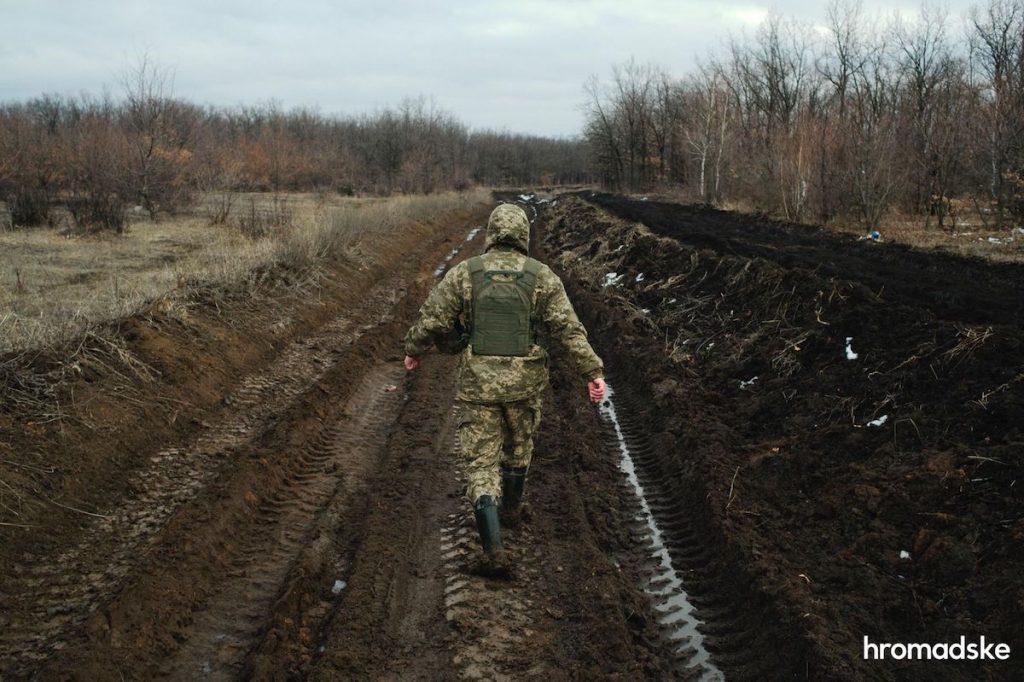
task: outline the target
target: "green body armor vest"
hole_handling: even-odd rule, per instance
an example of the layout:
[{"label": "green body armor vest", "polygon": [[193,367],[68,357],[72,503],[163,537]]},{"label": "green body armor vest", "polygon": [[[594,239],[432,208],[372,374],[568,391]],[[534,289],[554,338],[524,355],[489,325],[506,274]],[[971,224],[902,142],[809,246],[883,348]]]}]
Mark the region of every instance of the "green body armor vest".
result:
[{"label": "green body armor vest", "polygon": [[528,257],[522,271],[487,270],[481,256],[468,259],[472,288],[472,325],[470,344],[475,355],[505,356],[526,356],[533,341],[533,332],[531,324],[533,293],[541,266],[541,262]]}]

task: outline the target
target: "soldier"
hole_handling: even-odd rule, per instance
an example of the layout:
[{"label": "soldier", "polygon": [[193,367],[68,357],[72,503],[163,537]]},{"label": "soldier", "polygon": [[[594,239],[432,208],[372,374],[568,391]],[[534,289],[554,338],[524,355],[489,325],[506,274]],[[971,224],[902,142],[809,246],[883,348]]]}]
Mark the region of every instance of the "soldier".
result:
[{"label": "soldier", "polygon": [[433,289],[420,309],[420,320],[407,332],[405,366],[410,372],[420,366],[420,356],[434,345],[450,352],[453,337],[462,338],[457,393],[458,435],[467,482],[467,496],[472,503],[483,550],[485,570],[500,572],[508,568],[502,547],[500,524],[512,527],[519,523],[525,481],[532,457],[533,435],[540,421],[542,394],[548,383],[548,358],[545,341],[557,342],[573,359],[587,384],[591,401],[598,402],[604,397],[603,363],[592,348],[559,279],[547,266],[528,256],[530,224],[523,209],[511,204],[500,204],[489,216],[484,254],[458,264]]}]

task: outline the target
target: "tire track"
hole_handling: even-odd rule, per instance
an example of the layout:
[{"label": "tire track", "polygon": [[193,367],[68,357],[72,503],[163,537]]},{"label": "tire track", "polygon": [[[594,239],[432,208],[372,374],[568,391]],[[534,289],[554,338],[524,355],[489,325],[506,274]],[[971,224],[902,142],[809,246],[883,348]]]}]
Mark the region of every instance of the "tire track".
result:
[{"label": "tire track", "polygon": [[38,664],[65,647],[69,633],[80,627],[144,559],[173,514],[234,464],[236,456],[271,426],[280,414],[335,365],[342,353],[367,332],[392,318],[396,304],[407,291],[393,278],[374,286],[360,306],[361,311],[386,311],[362,317],[372,322],[357,327],[358,312],[328,323],[313,336],[291,343],[270,367],[244,380],[236,392],[224,398],[232,410],[221,423],[211,426],[189,446],[166,448],[151,457],[148,465],[134,475],[128,488],[137,492],[104,517],[98,517],[84,532],[80,544],[54,557],[34,562],[34,567],[5,581],[2,602],[9,605],[0,621],[0,673],[4,674]]},{"label": "tire track", "polygon": [[278,487],[264,495],[256,510],[261,524],[258,532],[247,538],[232,571],[232,576],[197,617],[188,640],[161,672],[173,680],[227,680],[239,678],[245,657],[255,642],[272,609],[273,602],[315,526],[322,511],[337,497],[359,494],[379,458],[392,423],[402,403],[404,393],[398,390],[404,370],[393,363],[374,367],[365,377],[343,412],[345,416],[326,427],[303,453],[291,460],[291,467]]},{"label": "tire track", "polygon": [[637,512],[638,549],[644,554],[643,568],[648,577],[642,586],[650,600],[667,639],[672,642],[680,671],[704,682],[719,682],[725,678],[711,659],[705,646],[700,621],[686,591],[677,562],[692,570],[700,559],[699,548],[687,543],[674,543],[676,559],[669,553],[668,542],[683,534],[682,519],[663,519],[659,524],[655,512],[668,510],[667,500],[654,492],[654,480],[638,471],[636,460],[653,454],[641,431],[633,427],[617,403],[611,383],[607,382],[606,396],[599,409],[611,451],[619,455],[619,466],[626,479],[626,494],[632,496]]},{"label": "tire track", "polygon": [[626,394],[617,394],[609,382],[608,394],[600,409],[609,451],[619,456],[624,479],[623,492],[636,512],[633,532],[641,556],[642,588],[649,598],[665,637],[673,646],[676,670],[683,678],[711,682],[738,673],[741,679],[763,680],[786,678],[788,673],[776,657],[764,655],[775,645],[766,639],[768,619],[763,617],[763,604],[741,602],[740,596],[723,588],[731,583],[723,578],[715,551],[696,525],[683,500],[683,483],[665,465],[658,451],[651,445],[646,432],[631,416],[642,412],[643,406]]},{"label": "tire track", "polygon": [[[444,596],[445,618],[454,630],[461,635],[452,659],[461,679],[502,681],[518,679],[516,674],[501,672],[520,669],[524,653],[531,650],[528,640],[533,633],[535,600],[532,595],[539,595],[544,588],[537,568],[541,563],[536,541],[527,527],[511,531],[503,529],[503,542],[512,562],[514,573],[514,580],[500,580],[473,575],[471,569],[480,552],[475,520],[463,497],[460,501],[463,510],[449,514],[440,536],[442,557],[446,574]],[[538,660],[530,672],[531,676],[545,677],[543,661]],[[459,445],[457,434],[452,448],[453,456],[458,458]],[[465,480],[460,471],[456,477],[464,489]]]}]

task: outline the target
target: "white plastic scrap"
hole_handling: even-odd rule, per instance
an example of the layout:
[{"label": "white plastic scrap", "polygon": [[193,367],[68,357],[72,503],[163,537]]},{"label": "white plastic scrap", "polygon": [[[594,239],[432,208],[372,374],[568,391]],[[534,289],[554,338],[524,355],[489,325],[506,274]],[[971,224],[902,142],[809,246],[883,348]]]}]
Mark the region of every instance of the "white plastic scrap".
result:
[{"label": "white plastic scrap", "polygon": [[754,384],[758,380],[758,376],[755,376],[748,380],[739,380],[739,386],[741,390],[746,388]]},{"label": "white plastic scrap", "polygon": [[640,273],[636,275],[635,280],[638,283],[644,281],[645,275],[644,277],[644,273]]},{"label": "white plastic scrap", "polygon": [[333,595],[339,595],[346,588],[347,584],[345,581],[339,579],[334,582],[331,590]]},{"label": "white plastic scrap", "polygon": [[888,421],[889,415],[883,415],[878,418],[867,423],[866,426],[873,427],[880,427],[884,425]]},{"label": "white plastic scrap", "polygon": [[646,314],[650,314],[650,309],[646,308],[641,308],[642,312]]},{"label": "white plastic scrap", "polygon": [[858,359],[859,355],[852,350],[852,341],[853,337],[846,337],[846,346],[845,350],[847,359],[851,361]]},{"label": "white plastic scrap", "polygon": [[617,286],[621,283],[625,276],[626,275],[620,275],[614,272],[610,272],[605,275],[603,285],[604,287],[613,286]]},{"label": "white plastic scrap", "polygon": [[909,552],[905,550],[901,550],[899,554],[900,559],[903,560],[908,560],[912,557],[911,556]]}]

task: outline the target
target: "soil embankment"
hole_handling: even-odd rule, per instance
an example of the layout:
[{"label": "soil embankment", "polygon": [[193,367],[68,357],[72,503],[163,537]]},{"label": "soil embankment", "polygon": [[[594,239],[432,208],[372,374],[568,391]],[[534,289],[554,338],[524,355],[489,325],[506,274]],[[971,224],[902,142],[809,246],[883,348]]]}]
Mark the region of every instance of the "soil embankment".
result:
[{"label": "soil embankment", "polygon": [[862,637],[878,642],[948,642],[985,637],[1024,652],[1019,624],[1024,616],[1024,588],[1019,575],[1024,524],[1021,501],[1024,339],[1021,329],[1023,269],[834,236],[813,228],[769,222],[707,209],[589,194],[562,199],[547,213],[547,248],[560,257],[574,296],[613,371],[644,400],[638,412],[658,448],[657,468],[708,535],[719,556],[730,556],[734,573],[780,608],[780,620],[767,626],[804,634],[809,639],[808,672],[813,679],[1017,679],[1024,670],[1019,652],[1010,661],[922,663],[862,661]]}]

